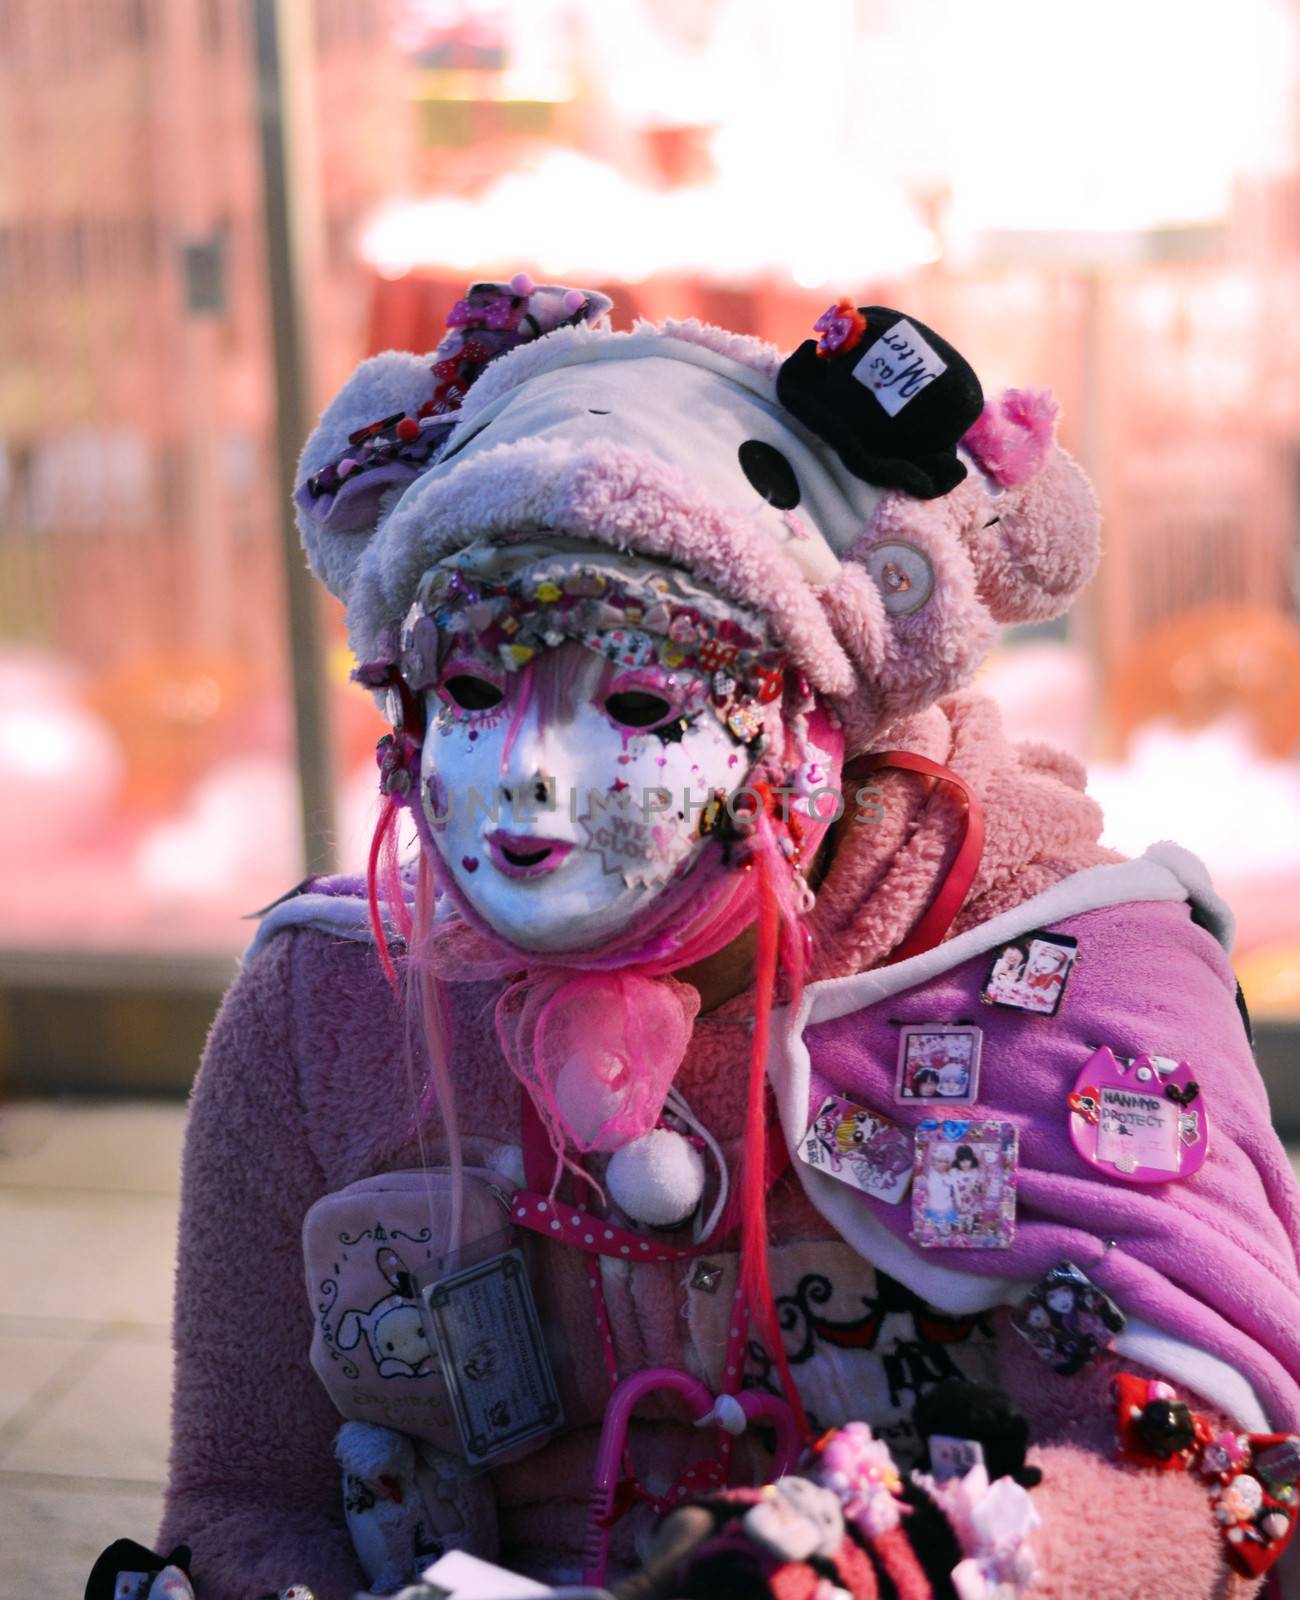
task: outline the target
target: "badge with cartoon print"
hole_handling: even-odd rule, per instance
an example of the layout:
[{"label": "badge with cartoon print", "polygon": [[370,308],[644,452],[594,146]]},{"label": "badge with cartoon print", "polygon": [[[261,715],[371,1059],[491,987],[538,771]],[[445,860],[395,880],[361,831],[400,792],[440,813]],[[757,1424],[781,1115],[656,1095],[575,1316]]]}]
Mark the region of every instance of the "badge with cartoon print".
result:
[{"label": "badge with cartoon print", "polygon": [[1104,1045],[1095,1050],[1081,1070],[1067,1099],[1072,1141],[1083,1159],[1107,1175],[1130,1183],[1149,1184],[1188,1178],[1200,1169],[1209,1151],[1209,1123],[1199,1088],[1189,1064],[1158,1056],[1119,1057]]},{"label": "badge with cartoon print", "polygon": [[986,1004],[1052,1018],[1059,1011],[1068,981],[1078,956],[1078,941],[1069,936],[1034,930],[998,947],[979,998]]},{"label": "badge with cartoon print", "polygon": [[888,1204],[898,1204],[905,1198],[912,1179],[912,1140],[907,1131],[892,1121],[838,1096],[826,1097],[799,1145],[798,1156],[808,1165]]}]

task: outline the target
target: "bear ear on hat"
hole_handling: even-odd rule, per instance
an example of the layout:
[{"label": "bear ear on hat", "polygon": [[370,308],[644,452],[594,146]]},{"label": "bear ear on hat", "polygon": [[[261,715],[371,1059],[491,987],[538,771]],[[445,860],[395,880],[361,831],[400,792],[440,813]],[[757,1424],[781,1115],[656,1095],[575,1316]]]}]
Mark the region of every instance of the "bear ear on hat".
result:
[{"label": "bear ear on hat", "polygon": [[975,468],[948,494],[927,500],[896,490],[883,496],[859,537],[845,552],[842,574],[822,592],[821,601],[839,641],[858,668],[859,688],[836,708],[845,721],[851,748],[865,748],[886,724],[917,712],[969,682],[997,636],[999,624],[1048,619],[1064,612],[1097,566],[1099,518],[1091,487],[1078,465],[1053,441],[1056,403],[1049,393],[1010,391],[993,399],[961,446]]},{"label": "bear ear on hat", "polygon": [[336,597],[345,601],[354,568],[374,532],[385,506],[426,469],[448,427],[424,428],[419,414],[432,395],[431,356],[389,351],[363,361],[326,408],[306,442],[299,461],[295,499],[298,526],[312,571]]},{"label": "bear ear on hat", "polygon": [[448,312],[446,333],[433,354],[420,357],[392,350],[363,362],[324,412],[301,453],[294,497],[299,527],[312,571],[344,603],[357,562],[382,518],[414,481],[434,464],[455,423],[463,398],[488,364],[522,344],[539,339],[561,327],[582,323],[605,327],[612,302],[599,291],[536,283],[527,273],[519,273],[507,282],[475,282]]},{"label": "bear ear on hat", "polygon": [[1100,555],[1100,517],[1093,490],[1081,467],[1053,441],[1058,405],[1050,390],[1007,390],[991,399],[961,445],[979,467],[980,490],[963,528],[963,540],[975,570],[978,595],[997,623],[1048,621],[1064,613],[1096,571]]}]

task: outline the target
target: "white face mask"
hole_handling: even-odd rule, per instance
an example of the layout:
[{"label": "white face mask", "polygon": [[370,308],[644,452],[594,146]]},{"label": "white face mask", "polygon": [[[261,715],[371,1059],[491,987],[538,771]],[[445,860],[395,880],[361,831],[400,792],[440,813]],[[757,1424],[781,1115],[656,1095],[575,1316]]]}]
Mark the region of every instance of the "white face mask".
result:
[{"label": "white face mask", "polygon": [[746,783],[752,756],[710,710],[706,675],[689,668],[667,669],[657,664],[621,669],[581,644],[570,642],[543,653],[527,672],[506,672],[481,656],[451,654],[428,698],[428,726],[421,761],[421,801],[442,861],[460,892],[484,921],[511,944],[525,949],[564,952],[593,949],[625,930],[704,847],[698,830],[705,801],[717,790],[732,794]]}]

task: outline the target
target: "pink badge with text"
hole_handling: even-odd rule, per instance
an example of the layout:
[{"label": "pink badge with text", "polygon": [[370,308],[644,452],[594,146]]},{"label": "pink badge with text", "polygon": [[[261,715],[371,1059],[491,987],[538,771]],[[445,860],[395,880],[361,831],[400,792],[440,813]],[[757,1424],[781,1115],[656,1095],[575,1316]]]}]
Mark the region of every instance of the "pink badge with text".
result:
[{"label": "pink badge with text", "polygon": [[1072,1141],[1081,1156],[1104,1173],[1128,1182],[1147,1184],[1185,1179],[1198,1171],[1208,1154],[1209,1125],[1200,1090],[1188,1063],[1145,1054],[1131,1060],[1118,1057],[1107,1047],[1099,1047],[1085,1063],[1068,1098]]}]

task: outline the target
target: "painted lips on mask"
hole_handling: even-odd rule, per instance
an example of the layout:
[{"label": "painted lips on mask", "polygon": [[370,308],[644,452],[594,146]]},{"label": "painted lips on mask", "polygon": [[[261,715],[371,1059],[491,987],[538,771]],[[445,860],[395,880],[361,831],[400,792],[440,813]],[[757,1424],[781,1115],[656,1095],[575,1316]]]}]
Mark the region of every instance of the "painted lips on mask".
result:
[{"label": "painted lips on mask", "polygon": [[534,835],[510,833],[504,830],[496,830],[487,836],[489,856],[494,867],[505,876],[514,879],[529,879],[545,877],[560,868],[574,847],[571,842]]}]

